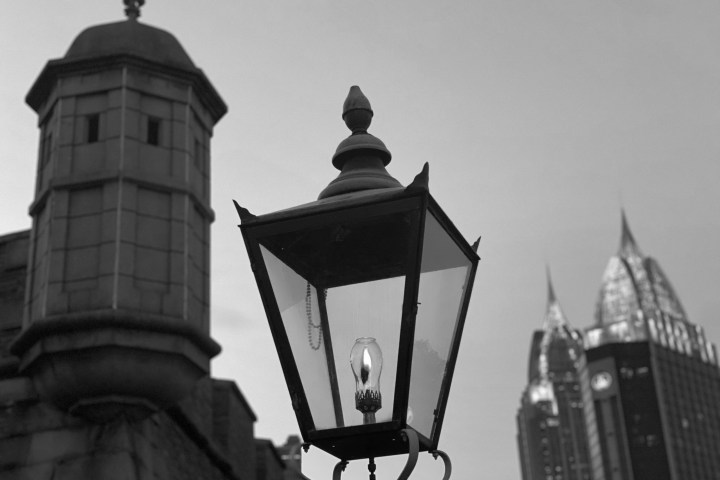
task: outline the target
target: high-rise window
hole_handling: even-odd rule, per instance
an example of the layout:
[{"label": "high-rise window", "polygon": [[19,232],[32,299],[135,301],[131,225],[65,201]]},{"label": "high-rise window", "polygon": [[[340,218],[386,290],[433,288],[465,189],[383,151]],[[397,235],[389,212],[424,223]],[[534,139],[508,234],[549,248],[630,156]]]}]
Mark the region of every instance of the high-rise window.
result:
[{"label": "high-rise window", "polygon": [[87,143],[96,143],[99,139],[99,114],[92,114],[86,116],[86,126],[87,138],[86,136]]},{"label": "high-rise window", "polygon": [[159,145],[160,141],[160,126],[161,122],[160,119],[153,117],[149,117],[147,124],[147,136],[146,140],[148,144],[153,145]]}]

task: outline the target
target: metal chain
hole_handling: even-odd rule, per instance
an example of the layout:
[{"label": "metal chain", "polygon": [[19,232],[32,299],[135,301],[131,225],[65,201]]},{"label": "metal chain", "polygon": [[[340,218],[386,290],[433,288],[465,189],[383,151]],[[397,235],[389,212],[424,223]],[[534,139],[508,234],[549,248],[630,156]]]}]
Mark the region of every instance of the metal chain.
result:
[{"label": "metal chain", "polygon": [[[319,350],[322,343],[322,324],[314,324],[312,320],[312,289],[309,281],[307,284],[305,302],[306,310],[306,314],[308,322],[307,328],[308,342],[313,350]],[[317,346],[313,340],[313,329],[318,330],[318,334]],[[326,296],[326,290],[322,293]]]}]

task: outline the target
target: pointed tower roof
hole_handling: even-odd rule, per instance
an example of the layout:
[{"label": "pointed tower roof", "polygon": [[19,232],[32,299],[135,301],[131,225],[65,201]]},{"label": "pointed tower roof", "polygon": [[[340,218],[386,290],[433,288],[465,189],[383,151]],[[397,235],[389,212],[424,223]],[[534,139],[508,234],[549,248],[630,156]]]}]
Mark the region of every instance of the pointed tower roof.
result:
[{"label": "pointed tower roof", "polygon": [[548,290],[548,298],[546,312],[543,324],[543,333],[538,352],[538,370],[540,379],[548,379],[553,370],[566,370],[569,365],[573,365],[578,356],[582,341],[579,335],[571,329],[564,313],[556,297],[548,266],[546,271]]},{"label": "pointed tower roof", "polygon": [[629,226],[626,214],[622,209],[621,214],[621,235],[620,246],[616,255],[611,257],[605,270],[596,307],[596,325],[601,326],[623,321],[627,322],[638,317],[657,318],[660,311],[674,318],[686,321],[685,313],[670,283],[654,259],[644,255],[638,246]]},{"label": "pointed tower roof", "polygon": [[618,255],[621,256],[637,255],[642,257],[643,255],[638,246],[630,229],[624,209],[621,212],[621,237],[620,246],[618,251]]},{"label": "pointed tower roof", "polygon": [[548,305],[557,301],[556,298],[553,286],[552,281],[549,265],[546,265],[546,276],[548,291]]},{"label": "pointed tower roof", "polygon": [[568,323],[564,313],[556,297],[553,286],[549,266],[546,268],[546,272],[548,295],[546,313],[543,325],[543,330],[547,331],[555,329],[560,329],[563,327],[567,327]]}]

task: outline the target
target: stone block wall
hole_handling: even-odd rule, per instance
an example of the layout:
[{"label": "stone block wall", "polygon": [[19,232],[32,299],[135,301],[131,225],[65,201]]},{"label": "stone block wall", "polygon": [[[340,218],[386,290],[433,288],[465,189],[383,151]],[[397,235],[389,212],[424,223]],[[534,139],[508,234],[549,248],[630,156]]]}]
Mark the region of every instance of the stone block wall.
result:
[{"label": "stone block wall", "polygon": [[256,416],[234,382],[226,380],[213,379],[212,383],[213,393],[213,435],[221,450],[228,458],[234,469],[244,478],[255,478],[256,456],[254,440],[254,424]]},{"label": "stone block wall", "polygon": [[[232,449],[220,448],[220,443],[206,433],[198,415],[188,416],[193,408],[177,406],[140,421],[130,421],[122,417],[104,424],[94,424],[72,416],[39,399],[30,379],[20,376],[0,380],[0,477],[4,480],[173,480],[254,480],[254,454],[244,458],[248,451],[243,445],[234,445]],[[187,402],[187,405],[202,404],[204,399]],[[238,424],[233,418],[228,418],[229,425]],[[254,447],[253,439],[248,442]],[[209,380],[203,384],[211,385]]]},{"label": "stone block wall", "polygon": [[209,331],[209,227],[214,215],[210,207],[210,141],[214,123],[209,113],[197,99],[190,84],[127,65],[119,65],[99,72],[95,70],[63,76],[38,112],[41,135],[35,200],[30,210],[35,222],[31,249],[28,317],[31,322],[55,315],[107,308],[120,308],[178,318],[194,323],[202,331]]},{"label": "stone block wall", "polygon": [[25,288],[30,231],[26,230],[0,237],[0,378],[3,378],[4,372],[12,373],[16,363],[16,359],[10,355],[8,348],[11,341],[20,331],[22,324]]},{"label": "stone block wall", "polygon": [[285,466],[278,452],[270,440],[264,439],[256,439],[255,443],[257,460],[256,469],[256,480],[263,480],[282,479],[284,475]]},{"label": "stone block wall", "polygon": [[96,424],[68,414],[40,398],[30,377],[19,375],[17,359],[10,354],[6,346],[21,332],[30,231],[24,231],[0,237],[0,479],[5,480],[171,480],[283,480],[288,470],[270,441],[256,442],[254,436],[255,415],[234,382],[206,377],[198,381],[191,395],[167,410],[140,421],[130,421],[122,417],[108,423]]}]

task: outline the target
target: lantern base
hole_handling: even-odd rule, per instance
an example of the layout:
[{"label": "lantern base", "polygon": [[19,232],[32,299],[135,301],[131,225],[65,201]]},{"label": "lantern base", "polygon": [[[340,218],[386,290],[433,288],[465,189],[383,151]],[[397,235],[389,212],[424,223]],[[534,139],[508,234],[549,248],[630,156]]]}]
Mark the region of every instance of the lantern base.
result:
[{"label": "lantern base", "polygon": [[[417,434],[414,430],[408,428],[402,430],[402,438],[408,445],[408,459],[405,466],[399,476],[397,480],[408,480],[416,465],[419,454],[419,442]],[[452,466],[449,456],[444,452],[437,450],[428,452],[433,456],[436,461],[439,456],[443,459],[445,470],[442,480],[449,480],[452,472]],[[342,473],[346,468],[349,462],[346,460],[342,460],[334,467],[332,480],[341,480]],[[375,466],[373,458],[370,458],[370,463],[368,467],[372,478],[374,478]]]},{"label": "lantern base", "polygon": [[364,419],[368,419],[368,415],[372,416],[372,422],[365,421],[365,424],[370,423],[375,423],[375,412],[382,408],[382,393],[368,390],[369,391],[359,391],[355,393],[356,405],[356,409],[364,414]]},{"label": "lantern base", "polygon": [[[354,460],[408,454],[408,443],[403,437],[403,429],[412,427],[405,427],[398,423],[384,422],[378,418],[378,422],[374,424],[360,425],[317,431],[311,431],[307,438],[307,442],[339,459],[348,460]],[[420,451],[430,451],[434,449],[431,440],[418,433]]]}]

